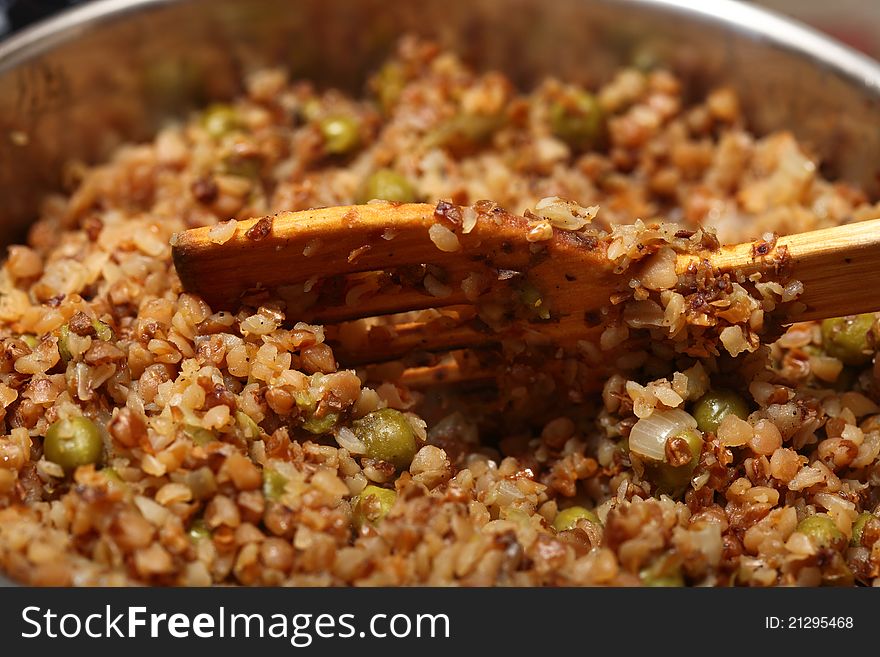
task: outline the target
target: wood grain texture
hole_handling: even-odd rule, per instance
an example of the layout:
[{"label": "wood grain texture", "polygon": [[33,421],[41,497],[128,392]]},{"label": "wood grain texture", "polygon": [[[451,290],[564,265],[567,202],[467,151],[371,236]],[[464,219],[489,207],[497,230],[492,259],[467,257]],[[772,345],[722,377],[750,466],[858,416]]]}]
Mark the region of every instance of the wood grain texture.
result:
[{"label": "wood grain texture", "polygon": [[[609,304],[612,296],[626,289],[638,269],[615,275],[602,243],[567,231],[554,231],[553,239],[534,244],[525,239],[531,227],[527,219],[497,209],[479,216],[472,230],[465,234],[454,215],[438,213],[434,205],[374,203],[366,205],[325,208],[239,222],[232,237],[221,245],[211,241],[209,227],[178,233],[172,240],[174,263],[185,288],[201,295],[215,309],[235,309],[243,297],[263,289],[269,295],[331,277],[358,277],[364,273],[427,265],[439,266],[448,294],[439,297],[415,286],[390,285],[347,304],[344,296],[320,297],[295,312],[297,319],[332,324],[367,317],[469,304],[461,283],[475,271],[496,278],[502,270],[536,283],[553,315],[552,321],[531,324],[518,322],[501,331],[489,331],[473,319],[448,327],[414,320],[396,326],[395,330],[347,349],[343,344],[337,348],[342,361],[355,365],[398,359],[413,351],[436,352],[479,347],[510,337],[532,344],[597,340],[603,327],[595,322],[595,312]],[[797,302],[783,305],[778,311],[780,321],[793,322],[880,310],[880,219],[778,238],[775,242],[756,241],[678,257],[676,266],[680,273],[695,263],[708,264],[722,272],[769,281],[801,281],[806,289]],[[440,250],[428,230],[439,222],[455,232],[460,248],[452,252]],[[417,379],[430,380],[430,374],[424,373]]]},{"label": "wood grain texture", "polygon": [[588,241],[573,233],[558,230],[552,240],[535,244],[525,240],[531,227],[527,219],[500,210],[479,216],[472,230],[465,234],[460,227],[450,226],[456,232],[461,249],[451,252],[441,251],[428,234],[430,227],[443,221],[436,216],[434,205],[375,203],[365,205],[317,209],[239,222],[232,237],[222,245],[211,242],[208,227],[177,233],[171,241],[174,264],[185,289],[199,294],[215,309],[233,309],[242,297],[256,290],[269,290],[300,285],[311,280],[419,265],[441,266],[450,295],[441,298],[413,290],[380,291],[347,309],[316,305],[297,313],[305,321],[336,321],[422,308],[465,303],[460,282],[474,271],[507,270],[525,274],[539,282],[560,317],[607,305],[609,294],[626,287],[626,279],[613,273],[613,266],[605,256],[605,244]]},{"label": "wood grain texture", "polygon": [[797,280],[804,284],[804,292],[795,303],[780,307],[780,319],[786,323],[843,316],[880,310],[880,220],[871,220],[824,229],[779,237],[774,244],[760,240],[737,245],[725,246],[714,253],[679,257],[679,271],[701,257],[707,258],[713,266],[724,272],[741,272],[747,277],[757,273],[761,273],[761,280],[774,280],[782,282]]},{"label": "wood grain texture", "polygon": [[[564,344],[583,339],[597,340],[602,327],[585,323],[584,315],[607,305],[611,295],[625,289],[629,279],[615,274],[605,254],[605,245],[571,233],[557,230],[552,240],[532,244],[525,239],[531,227],[527,219],[498,210],[479,216],[470,233],[436,214],[434,205],[373,203],[365,206],[325,208],[239,222],[232,237],[221,245],[211,241],[209,227],[178,233],[172,241],[174,264],[185,288],[202,296],[215,309],[235,309],[243,297],[261,289],[271,293],[327,277],[352,276],[414,265],[436,265],[443,269],[443,282],[450,294],[438,297],[419,289],[381,289],[348,305],[342,298],[320,300],[293,313],[298,320],[334,324],[360,318],[389,315],[418,309],[451,307],[469,303],[462,290],[462,281],[474,272],[492,278],[507,274],[538,283],[544,303],[552,309],[554,320],[533,325],[520,322],[503,331],[490,331],[477,320],[450,327],[418,322],[397,324],[390,339],[380,333],[375,340],[369,335],[353,348],[341,341],[334,346],[339,359],[348,366],[391,361],[416,351],[439,352],[482,346],[512,337],[530,344]],[[461,249],[450,252],[440,250],[428,232],[438,222],[455,231]],[[432,375],[426,371],[414,379],[428,382]]]}]

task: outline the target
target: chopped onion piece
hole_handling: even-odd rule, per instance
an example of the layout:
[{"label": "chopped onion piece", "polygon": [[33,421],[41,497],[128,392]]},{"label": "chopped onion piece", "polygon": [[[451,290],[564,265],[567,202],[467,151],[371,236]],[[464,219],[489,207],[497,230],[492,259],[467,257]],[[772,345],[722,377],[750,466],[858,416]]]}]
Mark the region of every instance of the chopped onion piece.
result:
[{"label": "chopped onion piece", "polygon": [[216,224],[208,231],[208,237],[211,242],[217,244],[223,244],[230,240],[235,233],[237,226],[237,220],[231,218],[230,220]]},{"label": "chopped onion piece", "polygon": [[804,292],[804,284],[800,281],[796,280],[788,283],[785,287],[781,297],[781,302],[789,302],[799,297]]},{"label": "chopped onion piece", "polygon": [[466,234],[470,233],[476,225],[477,221],[477,211],[472,207],[468,206],[463,208],[462,209],[462,232]]},{"label": "chopped onion piece", "polygon": [[453,252],[461,250],[461,246],[456,234],[448,228],[440,224],[432,224],[429,229],[429,236],[432,241],[441,251],[448,252]]},{"label": "chopped onion piece", "polygon": [[349,453],[357,455],[366,453],[366,445],[349,429],[345,427],[340,427],[335,436],[336,442],[342,447],[348,450]]},{"label": "chopped onion piece", "polygon": [[640,419],[632,428],[629,438],[629,449],[640,456],[654,460],[661,461],[665,459],[665,446],[668,439],[686,430],[697,428],[697,422],[691,415],[680,409],[672,409],[668,410],[656,410],[648,417]]},{"label": "chopped onion piece", "polygon": [[535,215],[549,221],[552,226],[564,230],[577,231],[590,223],[599,210],[598,206],[583,207],[576,203],[555,196],[540,199],[535,206]]}]

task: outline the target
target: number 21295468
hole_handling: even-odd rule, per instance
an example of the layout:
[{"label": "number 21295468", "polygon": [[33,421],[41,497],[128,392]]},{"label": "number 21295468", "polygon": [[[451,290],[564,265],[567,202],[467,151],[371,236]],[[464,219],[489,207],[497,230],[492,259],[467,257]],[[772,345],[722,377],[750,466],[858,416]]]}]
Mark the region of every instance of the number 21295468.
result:
[{"label": "number 21295468", "polygon": [[765,616],[765,629],[852,629],[854,626],[854,618],[847,616],[789,616],[785,617],[773,616]]}]

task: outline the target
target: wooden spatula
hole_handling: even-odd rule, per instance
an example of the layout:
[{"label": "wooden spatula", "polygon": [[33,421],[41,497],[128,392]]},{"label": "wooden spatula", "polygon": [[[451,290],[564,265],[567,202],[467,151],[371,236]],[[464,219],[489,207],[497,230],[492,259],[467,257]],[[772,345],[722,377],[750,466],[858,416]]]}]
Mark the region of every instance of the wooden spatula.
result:
[{"label": "wooden spatula", "polygon": [[[596,340],[603,329],[600,312],[615,296],[626,292],[634,270],[618,273],[607,255],[607,242],[569,231],[553,229],[550,240],[534,241],[534,222],[488,205],[481,211],[447,205],[373,203],[365,205],[314,209],[239,222],[234,226],[192,229],[175,235],[172,240],[174,264],[185,289],[201,295],[214,309],[235,309],[243,302],[254,306],[277,297],[286,301],[289,319],[334,325],[342,346],[336,351],[345,366],[390,361],[414,352],[437,352],[480,347],[499,339],[499,332],[486,326],[485,306],[478,321],[476,305],[490,296],[496,281],[512,280],[534,315],[509,324],[525,339],[562,344],[574,340]],[[775,242],[758,241],[678,256],[675,265],[680,274],[696,263],[707,263],[717,270],[749,276],[759,272],[764,280],[800,280],[805,289],[796,302],[779,308],[779,320],[784,323],[880,310],[880,219],[778,238]],[[395,315],[399,321],[370,321],[370,340],[344,339],[349,321]],[[439,313],[413,315],[412,311],[440,308]]]}]

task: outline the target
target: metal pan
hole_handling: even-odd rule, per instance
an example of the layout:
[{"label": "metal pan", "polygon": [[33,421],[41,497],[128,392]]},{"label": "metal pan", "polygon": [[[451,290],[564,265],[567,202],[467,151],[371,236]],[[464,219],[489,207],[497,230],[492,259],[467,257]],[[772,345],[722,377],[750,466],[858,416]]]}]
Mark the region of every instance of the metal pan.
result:
[{"label": "metal pan", "polygon": [[524,87],[549,74],[597,85],[621,65],[649,60],[668,64],[682,76],[689,91],[696,93],[710,84],[726,83],[738,90],[755,132],[788,128],[820,155],[827,174],[858,182],[877,195],[880,145],[880,65],[807,28],[763,10],[726,0],[454,0],[98,0],[36,25],[0,45],[0,244],[20,238],[34,216],[40,196],[58,186],[62,164],[71,157],[94,162],[124,140],[147,138],[163,120],[209,100],[234,95],[245,70],[269,64],[281,64],[317,83],[357,90],[367,72],[387,53],[390,46],[404,31],[432,37],[462,54],[477,67],[499,67]]}]

